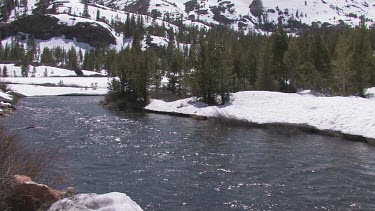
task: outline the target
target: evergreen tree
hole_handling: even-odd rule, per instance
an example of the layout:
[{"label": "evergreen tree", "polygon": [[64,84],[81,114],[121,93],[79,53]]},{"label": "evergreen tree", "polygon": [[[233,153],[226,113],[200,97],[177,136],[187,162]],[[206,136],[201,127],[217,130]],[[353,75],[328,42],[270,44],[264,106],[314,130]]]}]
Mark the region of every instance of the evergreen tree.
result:
[{"label": "evergreen tree", "polygon": [[96,18],[97,21],[100,21],[101,20],[100,15],[100,11],[101,10],[97,9]]},{"label": "evergreen tree", "polygon": [[278,88],[276,88],[276,84],[273,78],[272,73],[272,57],[271,42],[267,37],[266,39],[263,43],[260,53],[259,69],[257,77],[256,85],[257,89],[261,90],[270,91],[274,91]]},{"label": "evergreen tree", "polygon": [[333,76],[337,85],[333,88],[335,88],[337,93],[345,96],[352,93],[351,91],[347,91],[350,86],[349,81],[353,76],[353,71],[351,70],[350,63],[350,49],[348,43],[350,43],[350,38],[348,34],[349,33],[343,32],[339,38],[337,45],[336,45],[333,63]]},{"label": "evergreen tree", "polygon": [[368,32],[367,28],[365,24],[365,19],[363,16],[362,18],[360,26],[355,28],[354,33],[355,33],[352,39],[351,47],[352,51],[351,60],[351,64],[350,66],[354,73],[351,83],[353,84],[355,90],[355,94],[361,97],[365,97],[364,89],[368,86],[369,72],[371,61],[372,51]]},{"label": "evergreen tree", "polygon": [[4,65],[2,71],[2,77],[8,77],[9,75],[8,76],[8,71],[7,66]]},{"label": "evergreen tree", "polygon": [[298,82],[302,79],[301,78],[299,71],[298,71],[301,64],[301,53],[298,45],[298,41],[296,39],[292,39],[288,44],[288,49],[285,53],[283,60],[283,61],[285,65],[286,73],[286,77],[289,81],[289,86],[291,90],[295,90],[298,86]]},{"label": "evergreen tree", "polygon": [[48,49],[47,47],[43,49],[41,56],[41,63],[43,64],[52,66],[55,65],[52,53],[49,48]]},{"label": "evergreen tree", "polygon": [[67,53],[68,61],[67,65],[68,69],[76,71],[79,69],[78,66],[78,59],[76,49],[72,46],[68,51]]},{"label": "evergreen tree", "polygon": [[280,22],[279,25],[279,30],[276,32],[272,34],[273,46],[273,72],[276,77],[276,79],[278,82],[280,87],[280,91],[288,91],[289,89],[289,85],[287,75],[287,69],[285,68],[284,61],[284,57],[286,50],[287,52],[288,44],[288,39],[287,35],[284,31],[282,26]]},{"label": "evergreen tree", "polygon": [[90,18],[90,15],[88,9],[88,0],[82,0],[80,1],[84,4],[84,8],[82,13],[82,17],[86,18]]}]

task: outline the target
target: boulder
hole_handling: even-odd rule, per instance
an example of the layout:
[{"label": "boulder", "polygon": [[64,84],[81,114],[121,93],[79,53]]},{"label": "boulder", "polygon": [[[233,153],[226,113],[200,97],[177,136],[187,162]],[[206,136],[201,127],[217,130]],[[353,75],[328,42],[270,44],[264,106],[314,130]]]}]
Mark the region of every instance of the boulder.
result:
[{"label": "boulder", "polygon": [[118,211],[142,211],[142,208],[140,206],[124,193],[112,192],[113,193],[101,194],[94,194],[96,193],[88,194],[80,194],[75,196],[71,198],[66,198],[59,201],[54,204],[50,207],[48,211],[62,211],[60,210],[69,211],[91,211],[100,210],[105,211],[103,210]]},{"label": "boulder", "polygon": [[45,185],[33,182],[31,178],[27,176],[21,175],[15,175],[13,178],[14,186],[14,190],[7,199],[7,203],[9,207],[16,211],[30,211],[37,210],[41,208],[48,208],[52,204],[57,201],[71,194],[73,194],[71,189],[68,191],[61,191],[53,189]]},{"label": "boulder", "polygon": [[97,23],[85,22],[79,22],[72,26],[68,26],[64,24],[60,24],[58,18],[52,16],[46,15],[30,15],[18,19],[10,23],[4,25],[0,27],[0,33],[3,39],[12,36],[17,36],[20,32],[32,35],[37,39],[47,40],[55,37],[59,37],[63,35],[68,39],[76,38],[80,42],[88,43],[90,45],[94,47],[106,47],[111,44],[116,44],[116,39],[109,30]]}]

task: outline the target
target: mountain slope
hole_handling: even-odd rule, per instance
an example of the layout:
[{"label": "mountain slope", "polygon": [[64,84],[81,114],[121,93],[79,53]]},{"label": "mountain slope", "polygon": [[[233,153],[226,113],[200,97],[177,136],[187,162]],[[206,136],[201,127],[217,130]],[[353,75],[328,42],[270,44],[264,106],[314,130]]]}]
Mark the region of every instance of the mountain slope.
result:
[{"label": "mountain slope", "polygon": [[[308,0],[304,1],[298,0],[180,0],[173,1],[163,0],[35,0],[24,1],[7,12],[4,10],[12,0],[6,0],[0,7],[3,12],[0,16],[2,35],[2,39],[16,35],[21,32],[29,34],[36,30],[37,24],[33,24],[34,30],[25,30],[31,26],[22,25],[13,31],[14,25],[5,24],[17,21],[28,15],[37,15],[46,14],[50,17],[58,20],[58,27],[52,27],[53,31],[47,32],[47,36],[38,36],[43,40],[48,40],[54,38],[60,39],[58,43],[67,38],[71,40],[91,44],[86,49],[105,45],[119,50],[131,44],[132,40],[124,37],[123,31],[116,30],[113,23],[120,22],[124,23],[129,15],[135,15],[136,19],[143,18],[145,27],[159,25],[171,29],[175,32],[179,32],[178,22],[186,25],[202,27],[208,27],[212,24],[225,25],[235,30],[262,32],[272,32],[281,20],[288,33],[297,33],[300,28],[314,23],[321,24],[336,24],[345,23],[351,25],[358,25],[361,15],[365,15],[369,25],[375,17],[375,0]],[[108,37],[106,42],[100,42],[104,37]],[[166,39],[166,35],[156,40]],[[80,33],[84,29],[89,29],[84,33]],[[95,36],[101,33],[104,35]]]},{"label": "mountain slope", "polygon": [[[252,0],[178,0],[174,1],[162,0],[150,0],[142,5],[149,5],[147,12],[156,16],[163,17],[167,15],[173,18],[178,18],[182,16],[184,19],[199,20],[207,23],[222,24],[228,25],[235,29],[243,29],[248,30],[257,29],[261,24],[270,23],[277,24],[280,17],[285,24],[291,21],[297,21],[309,25],[314,22],[336,24],[343,22],[352,25],[358,24],[360,15],[364,15],[370,19],[374,19],[375,15],[375,0],[370,0],[366,1],[360,0],[299,0]],[[135,0],[106,0],[105,4],[114,6],[122,10],[126,10],[135,11],[134,6],[139,6]]]}]

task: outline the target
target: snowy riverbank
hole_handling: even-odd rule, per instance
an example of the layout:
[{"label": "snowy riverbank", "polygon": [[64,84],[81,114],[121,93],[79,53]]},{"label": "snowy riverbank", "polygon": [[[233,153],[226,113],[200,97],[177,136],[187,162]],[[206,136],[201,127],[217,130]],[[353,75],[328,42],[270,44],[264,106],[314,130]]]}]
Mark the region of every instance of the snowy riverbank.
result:
[{"label": "snowy riverbank", "polygon": [[105,77],[105,72],[100,73],[89,71],[83,71],[84,76],[77,76],[75,72],[70,70],[55,67],[45,66],[39,66],[30,69],[29,77],[18,77],[22,75],[20,67],[13,64],[0,64],[0,68],[7,67],[9,77],[4,77],[0,78],[0,82],[6,83],[8,88],[14,92],[28,97],[33,96],[46,96],[69,95],[104,95],[107,93],[107,89],[110,78]]},{"label": "snowy riverbank", "polygon": [[375,99],[366,99],[355,97],[318,97],[308,94],[290,94],[273,92],[257,91],[248,91],[246,92],[240,92],[232,94],[230,102],[223,106],[208,106],[194,98],[190,98],[171,102],[166,102],[159,100],[154,100],[145,108],[152,111],[178,113],[209,117],[221,116],[239,119],[259,124],[265,124],[276,123],[298,125],[308,125],[316,128],[320,130],[327,130],[345,134],[360,136],[371,139],[375,138]]}]

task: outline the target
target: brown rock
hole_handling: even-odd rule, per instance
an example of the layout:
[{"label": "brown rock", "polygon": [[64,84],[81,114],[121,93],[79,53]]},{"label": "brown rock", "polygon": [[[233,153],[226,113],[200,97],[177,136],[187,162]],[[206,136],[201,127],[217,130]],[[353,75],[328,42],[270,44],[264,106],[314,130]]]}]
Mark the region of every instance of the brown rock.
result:
[{"label": "brown rock", "polygon": [[15,184],[13,192],[7,201],[8,205],[14,209],[12,210],[19,211],[31,211],[36,210],[40,208],[48,208],[50,205],[63,198],[68,193],[65,191],[60,191],[52,189],[45,185],[36,183],[32,181],[30,177],[22,175],[16,175],[13,177],[13,181]]}]

